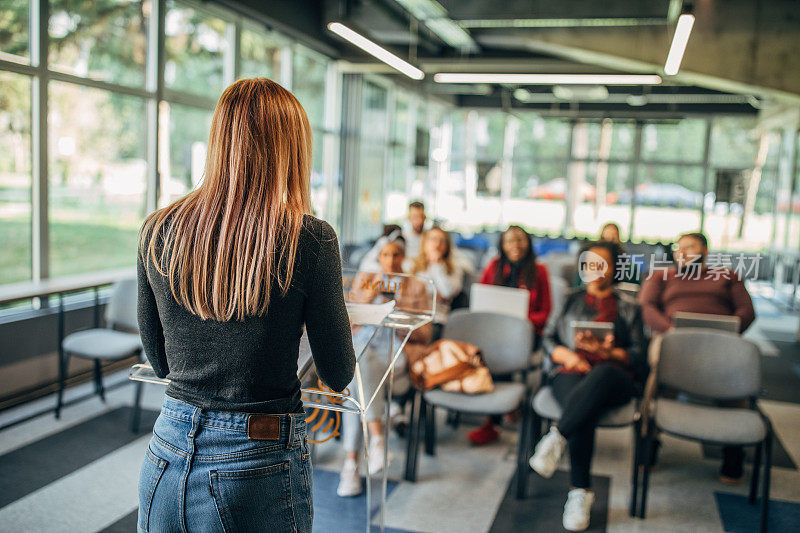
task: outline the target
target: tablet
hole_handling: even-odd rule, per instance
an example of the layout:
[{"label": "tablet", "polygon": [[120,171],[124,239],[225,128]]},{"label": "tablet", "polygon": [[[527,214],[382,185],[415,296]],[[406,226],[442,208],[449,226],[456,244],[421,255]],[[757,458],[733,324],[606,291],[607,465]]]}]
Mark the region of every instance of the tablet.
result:
[{"label": "tablet", "polygon": [[588,330],[597,339],[601,342],[604,340],[607,334],[614,334],[614,324],[611,322],[584,321],[574,320],[571,323],[572,339],[573,343],[578,332],[584,332]]}]

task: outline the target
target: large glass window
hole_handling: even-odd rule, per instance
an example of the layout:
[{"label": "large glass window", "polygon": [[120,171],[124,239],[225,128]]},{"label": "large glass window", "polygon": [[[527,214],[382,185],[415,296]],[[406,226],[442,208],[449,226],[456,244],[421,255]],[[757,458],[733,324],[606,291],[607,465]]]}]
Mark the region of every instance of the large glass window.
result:
[{"label": "large glass window", "polygon": [[0,72],[0,232],[3,252],[0,256],[0,284],[9,283],[31,279],[31,155],[31,81],[29,77],[7,72]]},{"label": "large glass window", "polygon": [[705,148],[706,121],[702,119],[683,119],[674,121],[652,122],[643,125],[642,134],[642,159],[653,161],[682,162],[702,162]]},{"label": "large glass window", "polygon": [[166,151],[170,157],[160,159],[162,180],[161,203],[166,205],[194,189],[201,181],[204,176],[208,140],[213,112],[210,110],[163,102],[160,107],[162,131],[161,142],[167,144]]},{"label": "large glass window", "polygon": [[52,277],[135,264],[135,253],[138,229],[145,214],[146,163],[145,158],[145,107],[143,99],[60,82],[51,82],[49,89],[50,106],[49,127],[49,170],[50,273]]},{"label": "large glass window", "polygon": [[[656,165],[645,164],[640,166],[638,183],[633,192],[635,205],[633,230],[636,238],[648,241],[664,241],[671,242],[680,233],[700,230],[700,209],[703,203],[704,171],[702,166],[689,166],[660,164]],[[623,195],[618,199],[623,203],[631,199],[628,195]]]},{"label": "large glass window", "polygon": [[259,77],[265,77],[278,82],[280,73],[280,61],[282,42],[278,37],[272,34],[264,33],[243,29],[241,33],[240,52],[241,57],[240,68],[242,78]]},{"label": "large glass window", "polygon": [[319,56],[301,46],[297,46],[294,50],[292,62],[292,91],[304,108],[313,127],[323,127],[325,122],[325,92],[328,62]]},{"label": "large glass window", "polygon": [[77,76],[97,79],[118,84],[140,86],[144,85],[147,37],[145,6],[147,2],[138,1],[110,0],[83,2],[68,0],[51,0],[49,27],[50,44],[49,57],[51,68],[67,72]]},{"label": "large glass window", "polygon": [[711,136],[711,148],[710,157],[712,165],[722,168],[752,168],[758,149],[760,136],[755,127],[757,121],[753,118],[727,117],[718,117],[713,120]]},{"label": "large glass window", "polygon": [[358,205],[356,216],[356,241],[363,241],[374,237],[380,233],[383,211],[383,187],[389,126],[387,107],[388,101],[387,88],[366,80],[363,85],[359,158],[358,195],[357,199]]},{"label": "large glass window", "polygon": [[0,58],[12,59],[29,58],[29,0],[0,0]]},{"label": "large glass window", "polygon": [[173,0],[168,0],[165,22],[165,61],[164,76],[165,84],[168,88],[184,91],[217,99],[224,88],[225,57],[230,49],[227,29],[229,24],[222,19],[209,15],[202,11],[183,5]]}]

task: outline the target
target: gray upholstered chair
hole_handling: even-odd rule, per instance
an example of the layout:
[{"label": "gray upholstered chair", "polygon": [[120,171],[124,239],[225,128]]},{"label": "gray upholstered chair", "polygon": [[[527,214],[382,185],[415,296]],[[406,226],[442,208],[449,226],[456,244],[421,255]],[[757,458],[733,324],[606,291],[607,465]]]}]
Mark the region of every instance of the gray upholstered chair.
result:
[{"label": "gray upholstered chair", "polygon": [[[654,395],[648,402],[648,431],[644,442],[643,457],[649,457],[653,446],[654,429],[681,438],[722,446],[755,446],[755,455],[749,495],[750,504],[755,504],[762,455],[764,462],[764,472],[761,507],[761,531],[765,531],[767,526],[770,476],[773,437],[770,420],[758,409],[757,398],[761,390],[761,362],[759,349],[755,344],[736,334],[717,330],[694,328],[680,328],[664,334],[661,341]],[[645,518],[649,476],[649,461],[643,461],[643,471],[640,517]],[[747,407],[719,407],[714,402],[730,402],[738,400],[746,401]],[[667,398],[662,395],[667,390],[688,396],[688,401]]]},{"label": "gray upholstered chair", "polygon": [[[69,361],[72,356],[94,360],[94,372],[95,392],[105,402],[105,392],[103,387],[101,361],[106,360],[118,360],[138,355],[141,359],[143,348],[138,332],[137,309],[137,279],[125,279],[114,284],[111,297],[105,311],[106,328],[95,328],[79,331],[66,336],[62,343],[59,358],[59,387],[57,397],[56,418],[60,417]],[[134,410],[131,419],[131,431],[138,431],[140,412],[140,404],[143,382],[135,382]]]},{"label": "gray upholstered chair", "polygon": [[[626,404],[606,411],[600,418],[598,422],[598,427],[605,428],[620,428],[633,426],[633,444],[634,454],[632,470],[632,487],[630,499],[630,515],[634,517],[636,504],[635,500],[636,496],[638,480],[638,471],[637,466],[638,460],[640,425],[640,418],[637,406],[637,400],[634,398]],[[545,380],[532,400],[532,408],[533,412],[532,421],[531,442],[535,445],[541,437],[547,426],[561,419],[562,409],[555,397],[551,386]],[[543,361],[543,376],[547,376],[553,365],[549,358],[545,357]]]},{"label": "gray upholstered chair", "polygon": [[473,395],[448,392],[437,389],[415,394],[412,404],[412,420],[409,434],[405,478],[410,481],[416,480],[420,425],[422,418],[425,424],[425,450],[428,455],[435,454],[435,407],[441,407],[454,412],[485,415],[500,415],[512,412],[518,408],[522,410],[517,458],[518,468],[517,496],[521,498],[525,494],[527,475],[527,451],[530,447],[529,421],[531,388],[528,381],[529,361],[534,339],[533,329],[529,320],[499,314],[464,310],[457,310],[451,313],[444,328],[443,338],[471,343],[480,348],[486,365],[493,375],[523,374],[523,381],[496,381],[494,390],[490,393]]}]

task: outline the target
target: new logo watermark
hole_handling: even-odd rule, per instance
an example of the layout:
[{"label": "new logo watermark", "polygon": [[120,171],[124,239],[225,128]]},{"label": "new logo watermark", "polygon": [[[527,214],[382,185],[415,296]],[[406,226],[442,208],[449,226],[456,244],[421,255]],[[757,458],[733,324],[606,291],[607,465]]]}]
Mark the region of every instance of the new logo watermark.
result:
[{"label": "new logo watermark", "polygon": [[582,282],[589,283],[602,278],[609,267],[608,262],[600,255],[590,250],[588,250],[581,253],[578,260],[579,270],[579,276]]}]

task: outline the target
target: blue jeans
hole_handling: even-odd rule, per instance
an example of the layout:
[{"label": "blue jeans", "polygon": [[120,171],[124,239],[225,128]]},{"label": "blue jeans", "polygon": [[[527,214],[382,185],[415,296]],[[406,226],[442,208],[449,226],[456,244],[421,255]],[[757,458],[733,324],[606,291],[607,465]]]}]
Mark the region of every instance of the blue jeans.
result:
[{"label": "blue jeans", "polygon": [[235,412],[206,410],[166,395],[140,470],[139,489],[138,532],[178,532],[183,533],[206,532],[311,532],[313,516],[312,489],[312,465],[306,438],[305,414],[259,415]]}]

